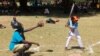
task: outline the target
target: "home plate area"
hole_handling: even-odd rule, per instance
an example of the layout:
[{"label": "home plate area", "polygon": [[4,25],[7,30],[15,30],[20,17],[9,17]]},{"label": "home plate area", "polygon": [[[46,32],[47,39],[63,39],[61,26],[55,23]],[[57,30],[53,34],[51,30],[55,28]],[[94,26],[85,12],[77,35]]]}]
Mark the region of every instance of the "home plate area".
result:
[{"label": "home plate area", "polygon": [[82,53],[85,51],[79,50],[73,49],[75,50],[70,50],[68,54],[68,56],[82,56]]},{"label": "home plate area", "polygon": [[67,55],[69,56],[81,56],[81,54],[79,53],[73,53],[71,54]]}]

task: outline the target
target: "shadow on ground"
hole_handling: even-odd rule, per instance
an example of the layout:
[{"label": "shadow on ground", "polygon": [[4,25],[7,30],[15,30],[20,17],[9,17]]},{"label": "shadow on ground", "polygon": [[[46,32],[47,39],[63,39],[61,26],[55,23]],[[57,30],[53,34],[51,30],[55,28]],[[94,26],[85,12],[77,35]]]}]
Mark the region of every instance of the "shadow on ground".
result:
[{"label": "shadow on ground", "polygon": [[23,56],[30,56],[35,53],[33,52],[25,52]]}]

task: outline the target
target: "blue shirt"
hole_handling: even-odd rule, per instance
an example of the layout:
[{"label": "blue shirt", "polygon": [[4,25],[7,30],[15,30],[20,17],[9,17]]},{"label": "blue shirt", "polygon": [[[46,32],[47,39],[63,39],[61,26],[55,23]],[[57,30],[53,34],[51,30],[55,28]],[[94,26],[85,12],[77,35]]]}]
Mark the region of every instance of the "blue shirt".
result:
[{"label": "blue shirt", "polygon": [[72,23],[72,20],[70,18],[67,23],[69,26],[70,27],[74,29],[77,29],[78,27],[78,23],[76,22],[77,23]]},{"label": "blue shirt", "polygon": [[9,48],[11,51],[15,48],[13,47],[18,44],[22,41],[23,41],[23,39],[20,33],[16,30],[13,34],[12,39],[10,43]]}]

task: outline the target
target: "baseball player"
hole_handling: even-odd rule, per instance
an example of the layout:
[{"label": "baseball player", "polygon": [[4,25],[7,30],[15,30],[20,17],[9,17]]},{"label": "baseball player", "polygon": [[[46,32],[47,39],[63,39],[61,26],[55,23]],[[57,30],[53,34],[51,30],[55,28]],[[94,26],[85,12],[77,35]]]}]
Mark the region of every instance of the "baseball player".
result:
[{"label": "baseball player", "polygon": [[12,38],[10,42],[9,49],[11,51],[15,54],[13,55],[16,56],[23,55],[24,52],[30,48],[32,44],[34,44],[38,46],[40,45],[37,43],[28,41],[25,39],[24,32],[26,32],[30,31],[39,27],[42,27],[43,25],[43,23],[41,22],[37,23],[37,25],[32,27],[25,30],[22,25],[21,23],[16,20],[16,18],[15,16],[11,22],[11,25],[14,30]]},{"label": "baseball player", "polygon": [[82,42],[81,37],[79,33],[77,27],[78,29],[78,17],[76,16],[72,16],[71,19],[69,19],[66,25],[64,26],[66,26],[70,29],[68,39],[67,38],[65,49],[69,49],[68,48],[69,43],[73,36],[76,36],[80,49],[84,49],[83,43]]}]

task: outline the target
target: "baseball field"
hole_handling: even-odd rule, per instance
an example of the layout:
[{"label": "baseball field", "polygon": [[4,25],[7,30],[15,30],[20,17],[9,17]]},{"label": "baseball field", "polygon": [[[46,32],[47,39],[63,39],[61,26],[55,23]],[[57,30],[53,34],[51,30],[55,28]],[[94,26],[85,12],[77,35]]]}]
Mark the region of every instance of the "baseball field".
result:
[{"label": "baseball field", "polygon": [[[65,26],[66,23],[68,18],[58,17],[51,17],[52,19],[56,19],[54,18],[61,20],[55,24],[49,24],[45,23],[44,26],[45,27],[40,27],[29,32],[27,32],[25,33],[26,39],[27,40],[37,42],[40,44],[40,52],[37,52],[33,54],[33,53],[29,55],[26,56],[100,56],[100,45],[95,45],[97,46],[92,47],[94,51],[94,54],[89,54],[87,50],[83,50],[83,51],[79,49],[77,49],[65,50],[65,44],[68,34],[69,29],[66,27]],[[100,14],[97,14],[93,16],[88,16],[80,17],[79,22],[79,27],[78,27],[80,34],[82,38],[83,43],[86,49],[87,47],[88,49],[88,46],[93,44],[99,41],[100,41]],[[0,16],[0,24],[2,24],[7,27],[4,29],[0,29],[0,56],[12,56],[12,52],[9,51],[8,48],[10,41],[12,36],[13,30],[11,27],[10,23],[13,17],[14,16]],[[36,25],[37,22],[41,20],[45,21],[45,20],[49,18],[50,17],[42,16],[17,16],[16,18],[22,23],[25,29],[26,29],[35,25]],[[70,43],[69,47],[74,46],[78,46],[76,38],[73,38]],[[53,51],[50,51],[51,50]]]}]

